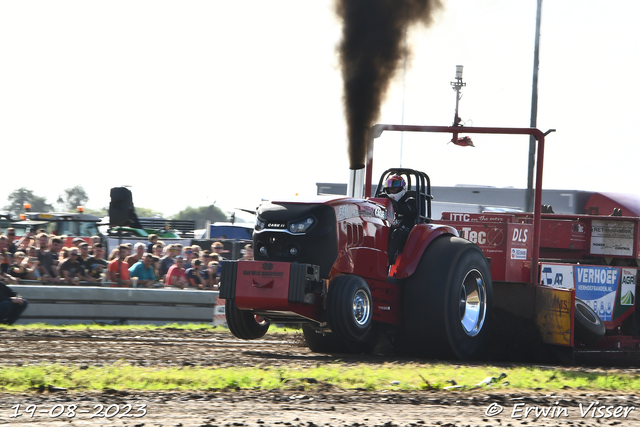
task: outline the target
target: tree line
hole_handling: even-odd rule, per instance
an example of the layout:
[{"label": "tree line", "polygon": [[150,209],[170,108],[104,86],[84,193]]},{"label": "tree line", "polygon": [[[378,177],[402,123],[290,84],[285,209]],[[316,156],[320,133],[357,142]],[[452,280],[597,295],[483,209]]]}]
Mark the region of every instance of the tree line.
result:
[{"label": "tree line", "polygon": [[[24,212],[24,203],[30,203],[32,212],[52,212],[58,210],[65,212],[75,212],[78,206],[84,206],[90,198],[83,187],[79,185],[74,187],[63,190],[56,201],[56,206],[47,202],[46,197],[37,196],[33,191],[23,187],[13,191],[7,198],[8,203],[3,209],[17,218]],[[218,207],[213,204],[208,206],[196,207],[189,206],[166,219],[187,220],[192,220],[196,222],[196,228],[204,228],[207,220],[213,222],[230,220],[229,216]],[[151,208],[135,207],[137,217],[163,217],[162,213]],[[101,209],[85,209],[85,213],[101,217],[108,215],[108,206]]]}]

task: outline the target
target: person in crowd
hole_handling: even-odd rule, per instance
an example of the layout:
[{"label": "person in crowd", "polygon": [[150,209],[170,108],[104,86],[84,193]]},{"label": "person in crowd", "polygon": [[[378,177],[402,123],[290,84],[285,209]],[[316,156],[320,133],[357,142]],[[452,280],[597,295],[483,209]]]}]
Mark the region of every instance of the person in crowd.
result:
[{"label": "person in crowd", "polygon": [[19,295],[8,286],[4,282],[0,281],[0,322],[4,324],[11,325],[15,323],[18,320],[20,316],[28,306],[28,301]]},{"label": "person in crowd", "polygon": [[64,280],[70,284],[78,285],[81,280],[85,280],[89,279],[85,275],[84,266],[79,260],[79,249],[75,247],[71,247],[68,251],[68,258],[61,262],[58,267],[59,273]]},{"label": "person in crowd", "polygon": [[153,260],[152,265],[155,277],[158,281],[161,276],[159,274],[160,257],[153,255]]},{"label": "person in crowd", "polygon": [[115,259],[117,259],[120,254],[120,249],[116,248],[114,248],[109,255],[107,259],[110,262],[114,260]]},{"label": "person in crowd", "polygon": [[193,261],[195,257],[194,252],[192,246],[188,246],[184,248],[184,269],[186,270],[192,268],[192,261]]},{"label": "person in crowd", "polygon": [[59,253],[58,260],[58,270],[60,265],[60,264],[69,258],[69,252],[70,248],[65,246],[61,248]]},{"label": "person in crowd", "polygon": [[159,259],[163,257],[164,247],[162,244],[158,243],[154,245],[153,246],[151,253],[153,253],[153,255],[159,258]]},{"label": "person in crowd", "polygon": [[207,271],[209,287],[212,289],[217,289],[219,285],[219,276],[218,272],[219,268],[219,263],[216,261],[210,261],[207,266]]},{"label": "person in crowd", "polygon": [[164,277],[167,273],[169,269],[174,263],[174,259],[178,254],[178,249],[173,246],[175,245],[171,244],[164,248],[164,256],[160,259],[159,274],[160,278]]},{"label": "person in crowd", "polygon": [[0,253],[4,254],[5,256],[5,261],[7,262],[7,266],[13,262],[12,258],[13,252],[12,254],[9,250],[9,241],[8,237],[4,235],[0,235]]},{"label": "person in crowd", "polygon": [[105,270],[108,265],[107,261],[102,260],[98,260],[94,257],[90,255],[89,246],[88,242],[83,242],[78,245],[79,253],[79,258],[78,260],[83,266],[85,273],[86,280],[92,282],[97,282],[101,280],[101,275]]},{"label": "person in crowd", "polygon": [[210,288],[209,281],[208,273],[206,269],[202,269],[202,260],[198,259],[193,259],[193,266],[185,271],[189,285],[190,286],[195,287],[199,289],[205,289]]},{"label": "person in crowd", "polygon": [[100,236],[91,236],[90,239],[90,244],[92,247],[97,244],[102,242]]},{"label": "person in crowd", "polygon": [[15,228],[11,227],[6,229],[7,242],[7,250],[13,255],[18,249],[18,243],[22,243],[27,236],[28,232],[23,235],[21,239],[17,239]]},{"label": "person in crowd", "polygon": [[224,260],[227,259],[223,257],[222,253],[225,252],[224,247],[224,246],[221,242],[217,241],[213,243],[212,242],[211,249],[212,253],[218,254],[219,258],[219,260]]},{"label": "person in crowd", "polygon": [[76,247],[78,248],[81,243],[85,242],[85,240],[79,237],[75,237],[77,238],[72,239],[72,246],[70,247]]},{"label": "person in crowd", "polygon": [[148,237],[147,249],[146,252],[151,253],[153,253],[153,248],[158,242],[159,236],[156,234],[150,234]]},{"label": "person in crowd", "polygon": [[59,277],[55,263],[57,262],[50,249],[49,236],[44,233],[38,233],[37,238],[38,250],[37,254],[39,265],[40,274],[43,280],[56,282],[59,281]]},{"label": "person in crowd", "polygon": [[212,256],[211,251],[207,250],[203,250],[205,251],[202,251],[202,258],[204,266],[208,266],[208,263],[212,260]]},{"label": "person in crowd", "polygon": [[12,276],[21,280],[33,279],[33,274],[36,269],[33,262],[29,262],[29,260],[25,253],[21,251],[17,251],[13,256],[14,262],[9,266],[8,273]]},{"label": "person in crowd", "polygon": [[113,286],[127,287],[131,285],[130,277],[128,268],[130,267],[125,261],[125,259],[128,254],[128,247],[124,244],[122,244],[117,247],[118,253],[116,258],[109,262],[107,274],[108,281],[113,282]]},{"label": "person in crowd", "polygon": [[196,244],[195,244],[191,246],[191,247],[194,253],[194,258],[200,258],[201,256],[201,251],[202,251],[200,246]]},{"label": "person in crowd", "polygon": [[252,244],[248,244],[244,247],[242,260],[254,260],[254,253],[253,249]]},{"label": "person in crowd", "polygon": [[130,267],[137,263],[137,262],[142,260],[144,255],[146,251],[146,246],[143,242],[139,242],[134,245],[134,252],[133,254],[128,256],[125,260],[129,265],[129,267]]},{"label": "person in crowd", "polygon": [[152,287],[152,286],[156,279],[153,266],[154,261],[154,257],[151,253],[146,253],[142,258],[142,259],[129,268],[129,273],[130,277],[138,277],[138,286],[148,287]]},{"label": "person in crowd", "polygon": [[104,245],[101,243],[97,243],[92,246],[94,254],[93,255],[96,259],[100,259],[105,260],[105,255],[106,251]]},{"label": "person in crowd", "polygon": [[18,284],[19,280],[9,274],[9,269],[10,265],[8,261],[8,255],[0,252],[0,267],[1,265],[0,274],[0,279],[9,282],[13,284]]},{"label": "person in crowd", "polygon": [[60,253],[63,247],[63,240],[59,237],[52,237],[49,244],[49,250],[52,256],[54,261],[54,265],[58,266],[57,265],[60,260]]},{"label": "person in crowd", "polygon": [[184,260],[182,256],[179,255],[175,257],[175,263],[169,268],[167,272],[165,281],[165,285],[181,287],[179,288],[183,289],[186,287],[188,283],[184,268],[183,269]]}]

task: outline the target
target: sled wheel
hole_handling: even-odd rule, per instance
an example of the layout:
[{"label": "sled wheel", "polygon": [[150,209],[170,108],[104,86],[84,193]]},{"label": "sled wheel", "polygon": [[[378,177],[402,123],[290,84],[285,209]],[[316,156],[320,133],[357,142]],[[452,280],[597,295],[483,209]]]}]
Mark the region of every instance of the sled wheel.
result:
[{"label": "sled wheel", "polygon": [[480,357],[487,341],[492,309],[492,283],[488,264],[481,249],[470,241],[449,235],[445,235],[434,240],[426,249],[415,272],[406,281],[404,304],[405,336],[409,341],[404,345],[411,352],[423,356],[430,356],[440,358],[455,358],[463,360],[474,360]]},{"label": "sled wheel", "polygon": [[269,327],[269,321],[262,318],[258,319],[252,312],[238,309],[234,299],[225,299],[225,311],[227,326],[235,337],[247,340],[260,338],[265,335]]},{"label": "sled wheel", "polygon": [[575,314],[574,318],[575,322],[575,339],[581,343],[588,345],[593,345],[600,341],[604,336],[606,331],[605,326],[598,315],[590,306],[580,299],[575,298]]},{"label": "sled wheel", "polygon": [[379,340],[379,333],[376,327],[371,328],[362,341],[349,343],[330,332],[325,334],[315,331],[310,325],[302,324],[303,335],[308,346],[311,351],[317,353],[344,353],[369,354],[373,352],[377,345]]},{"label": "sled wheel", "polygon": [[364,342],[372,325],[373,300],[368,285],[363,278],[353,275],[341,275],[331,281],[328,291],[327,300],[327,315],[332,332],[348,343],[357,343]]}]

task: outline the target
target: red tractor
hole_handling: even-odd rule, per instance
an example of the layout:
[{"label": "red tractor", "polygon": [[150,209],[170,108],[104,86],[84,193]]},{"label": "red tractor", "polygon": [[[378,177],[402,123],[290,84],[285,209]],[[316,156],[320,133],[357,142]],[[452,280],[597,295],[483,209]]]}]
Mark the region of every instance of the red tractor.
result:
[{"label": "red tractor", "polygon": [[[476,359],[481,357],[493,330],[502,330],[513,316],[533,327],[540,342],[567,349],[596,345],[605,334],[601,321],[589,305],[576,303],[576,286],[549,286],[547,273],[561,264],[544,264],[540,261],[564,262],[565,273],[576,264],[574,246],[577,231],[566,239],[574,242],[556,241],[560,228],[590,227],[585,221],[577,225],[576,219],[551,216],[543,224],[541,210],[541,185],[545,134],[536,129],[479,128],[377,125],[371,130],[375,138],[385,130],[440,132],[451,133],[456,140],[459,132],[534,135],[538,142],[538,153],[534,212],[529,214],[450,214],[437,221],[431,219],[431,183],[425,173],[409,169],[388,169],[380,178],[376,192],[372,194],[372,154],[368,159],[363,197],[351,196],[304,202],[268,202],[259,207],[253,236],[255,261],[223,261],[220,294],[226,301],[226,320],[232,333],[240,339],[255,339],[265,335],[270,323],[301,323],[306,343],[314,352],[372,352],[383,332],[403,352],[441,358]],[[402,207],[382,191],[389,176],[401,176],[407,184],[406,200],[413,215],[399,244],[393,240],[400,227],[397,220]],[[595,257],[597,263],[612,258],[624,258],[625,270],[619,274],[633,274],[633,294],[626,297],[635,299],[636,270],[630,266],[638,256],[640,234],[637,217],[630,245],[635,245],[631,256]],[[619,322],[608,324],[615,329],[634,311],[634,303],[619,310]],[[544,254],[549,253],[549,259],[540,260],[541,246]],[[574,341],[574,332],[586,338]]]}]

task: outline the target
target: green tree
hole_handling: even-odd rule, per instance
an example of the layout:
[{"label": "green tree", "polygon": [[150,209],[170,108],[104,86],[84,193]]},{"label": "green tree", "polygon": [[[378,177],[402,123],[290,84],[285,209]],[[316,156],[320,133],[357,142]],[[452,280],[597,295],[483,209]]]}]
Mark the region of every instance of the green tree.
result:
[{"label": "green tree", "polygon": [[162,217],[163,215],[161,212],[148,208],[135,207],[136,216],[145,218],[158,217]]},{"label": "green tree", "polygon": [[196,223],[196,228],[204,228],[207,220],[211,222],[222,221],[229,221],[228,216],[219,208],[214,205],[213,205],[194,208],[189,206],[186,208],[174,215],[172,219],[183,220],[194,220]]},{"label": "green tree", "polygon": [[78,185],[72,188],[65,189],[63,194],[58,197],[57,202],[58,204],[62,205],[64,210],[69,211],[75,211],[78,206],[84,206],[89,199],[88,195],[82,186]]},{"label": "green tree", "polygon": [[54,210],[52,205],[46,202],[46,198],[35,195],[32,190],[29,190],[23,187],[13,191],[6,200],[10,203],[3,208],[17,216],[24,212],[24,203],[31,203],[31,212],[50,212]]}]

